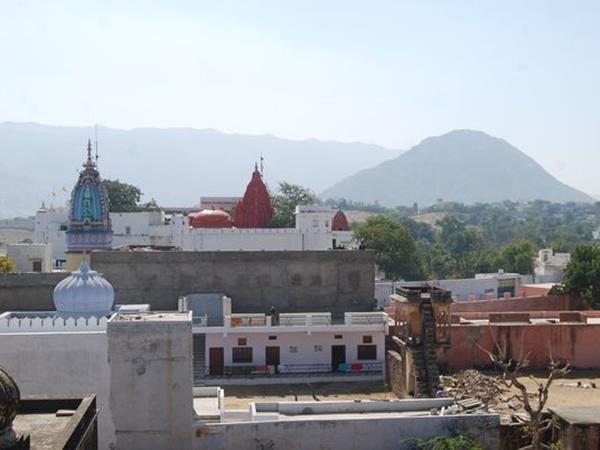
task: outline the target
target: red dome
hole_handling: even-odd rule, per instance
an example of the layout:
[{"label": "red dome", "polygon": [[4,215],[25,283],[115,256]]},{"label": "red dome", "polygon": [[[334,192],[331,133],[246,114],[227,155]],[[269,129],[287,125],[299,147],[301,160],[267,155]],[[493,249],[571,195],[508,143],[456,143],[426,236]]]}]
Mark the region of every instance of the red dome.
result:
[{"label": "red dome", "polygon": [[347,218],[343,212],[344,211],[338,210],[334,216],[332,221],[332,225],[331,227],[333,231],[349,231],[350,229]]},{"label": "red dome", "polygon": [[268,191],[256,166],[249,184],[248,183],[243,199],[237,204],[235,215],[235,225],[239,228],[265,228],[271,220],[273,215],[273,211]]},{"label": "red dome", "polygon": [[191,213],[189,215],[189,225],[194,228],[230,228],[234,225],[231,217],[227,212],[220,210],[212,210],[206,209],[199,212]]}]

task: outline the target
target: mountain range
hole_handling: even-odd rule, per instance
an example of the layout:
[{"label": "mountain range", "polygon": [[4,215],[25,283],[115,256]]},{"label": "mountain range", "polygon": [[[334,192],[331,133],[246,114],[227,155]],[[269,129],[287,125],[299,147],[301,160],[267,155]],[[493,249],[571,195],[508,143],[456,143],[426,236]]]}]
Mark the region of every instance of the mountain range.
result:
[{"label": "mountain range", "polygon": [[[409,151],[392,150],[373,144],[311,140],[295,141],[264,135],[229,134],[210,129],[174,128],[139,128],[126,130],[98,127],[99,169],[103,178],[120,180],[140,187],[146,200],[153,198],[163,206],[190,206],[198,204],[201,196],[241,196],[257,161],[264,157],[264,177],[271,190],[276,190],[278,182],[285,181],[309,187],[323,198],[342,198],[370,203],[377,201],[386,206],[411,205],[416,202],[423,206],[435,203],[439,198],[467,203],[512,200],[592,201],[591,197],[559,182],[532,159],[505,141],[477,131],[457,130],[438,137],[427,138]],[[7,122],[0,124],[0,218],[32,215],[43,201],[57,205],[65,204],[83,162],[88,138],[94,139],[95,127],[63,127]]]},{"label": "mountain range", "polygon": [[361,171],[339,182],[321,193],[321,197],[339,199],[343,198],[368,203],[378,202],[384,206],[412,205],[415,201],[421,206],[431,205],[440,199],[470,204],[479,202],[486,203],[507,200],[520,201],[545,200],[557,202],[593,202],[592,197],[560,182],[524,153],[504,140],[473,130],[455,130],[440,136],[426,138],[417,145],[397,157]]},{"label": "mountain range", "polygon": [[[314,139],[302,141],[287,140],[268,135],[251,135],[229,134],[210,129],[172,128],[139,128],[127,130],[98,127],[99,170],[103,178],[119,180],[139,186],[146,200],[153,198],[162,206],[192,206],[198,204],[201,196],[242,196],[256,163],[264,156],[264,177],[271,190],[276,190],[278,182],[285,181],[309,187],[317,193],[360,170],[396,156],[400,151],[387,149],[377,145],[358,143],[325,142]],[[0,123],[0,219],[34,214],[42,202],[64,205],[77,178],[77,173],[86,156],[85,150],[88,138],[94,139],[95,127],[62,127],[25,123]]]}]

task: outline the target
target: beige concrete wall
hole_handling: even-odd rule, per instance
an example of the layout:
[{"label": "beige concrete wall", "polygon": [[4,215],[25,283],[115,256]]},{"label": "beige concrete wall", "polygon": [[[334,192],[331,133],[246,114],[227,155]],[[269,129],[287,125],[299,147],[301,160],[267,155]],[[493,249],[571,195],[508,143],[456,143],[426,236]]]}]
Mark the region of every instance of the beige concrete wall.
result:
[{"label": "beige concrete wall", "polygon": [[320,449],[337,450],[360,449],[408,449],[415,448],[415,441],[410,438],[429,439],[441,436],[451,436],[468,433],[474,436],[485,449],[499,449],[499,417],[494,415],[431,416],[411,417],[376,417],[365,414],[363,418],[344,419],[342,415],[332,415],[326,418],[311,418],[308,414],[305,419],[262,422],[232,423],[197,426],[192,448],[199,450],[229,450],[282,449],[309,450]]},{"label": "beige concrete wall", "polygon": [[108,449],[115,441],[115,431],[109,407],[109,395],[110,389],[109,368],[107,358],[107,340],[105,331],[77,333],[68,332],[46,333],[0,333],[0,365],[9,371],[16,381],[22,395],[34,395],[83,396],[95,393],[99,412],[98,425],[99,448]]},{"label": "beige concrete wall", "polygon": [[187,449],[191,448],[193,405],[192,376],[192,338],[191,315],[170,313],[168,318],[165,314],[146,316],[142,320],[114,319],[107,324],[108,356],[111,383],[110,406],[116,433],[116,448],[125,450],[168,449]]}]

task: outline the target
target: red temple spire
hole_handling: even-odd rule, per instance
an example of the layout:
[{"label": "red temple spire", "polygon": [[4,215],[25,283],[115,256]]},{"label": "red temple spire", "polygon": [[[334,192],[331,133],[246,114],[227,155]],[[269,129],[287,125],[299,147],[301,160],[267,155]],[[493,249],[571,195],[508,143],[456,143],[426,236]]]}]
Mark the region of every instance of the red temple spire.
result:
[{"label": "red temple spire", "polygon": [[338,210],[334,216],[332,221],[332,225],[331,227],[333,231],[349,231],[350,229],[346,215],[340,210]]},{"label": "red temple spire", "polygon": [[261,174],[258,169],[256,164],[250,183],[247,186],[243,199],[238,204],[236,208],[235,219],[235,225],[239,228],[265,228],[271,220],[273,215],[273,211],[268,191],[262,180]]}]

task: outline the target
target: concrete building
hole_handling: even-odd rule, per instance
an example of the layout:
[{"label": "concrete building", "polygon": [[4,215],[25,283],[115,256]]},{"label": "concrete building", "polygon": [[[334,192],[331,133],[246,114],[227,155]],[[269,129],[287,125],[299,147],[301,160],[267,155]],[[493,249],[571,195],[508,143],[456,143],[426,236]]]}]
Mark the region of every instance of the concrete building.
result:
[{"label": "concrete building", "polygon": [[43,204],[41,208],[36,212],[35,219],[34,234],[33,239],[35,243],[39,243],[50,244],[52,249],[52,259],[55,268],[61,268],[66,262],[66,252],[67,248],[66,241],[66,231],[68,223],[68,210],[65,208],[58,208],[50,207],[48,208]]},{"label": "concrete building", "polygon": [[196,298],[180,300],[183,305],[200,307],[192,311],[194,350],[194,376],[196,384],[250,384],[299,383],[325,381],[359,381],[384,379],[385,339],[388,329],[388,316],[383,312],[368,312],[346,313],[341,321],[332,319],[331,313],[279,313],[274,311],[270,314],[231,314],[231,299],[221,296],[221,308],[217,296],[208,308]]},{"label": "concrete building", "polygon": [[412,282],[402,282],[402,285],[407,287],[414,286],[419,286],[425,283],[431,286],[452,292],[452,296],[458,301],[479,300],[484,299],[504,297],[506,295],[513,297],[518,294],[520,285],[524,283],[529,284],[533,282],[532,276],[515,273],[506,273],[500,271],[496,273],[488,273],[476,274],[474,278],[433,280]]},{"label": "concrete building", "polygon": [[558,253],[551,249],[543,249],[539,251],[538,256],[535,260],[535,281],[538,283],[556,283],[561,282],[564,275],[564,272],[570,260],[570,253]]},{"label": "concrete building", "polygon": [[49,272],[53,270],[52,247],[50,244],[33,243],[19,243],[15,244],[7,244],[7,254],[14,262],[18,272]]}]

